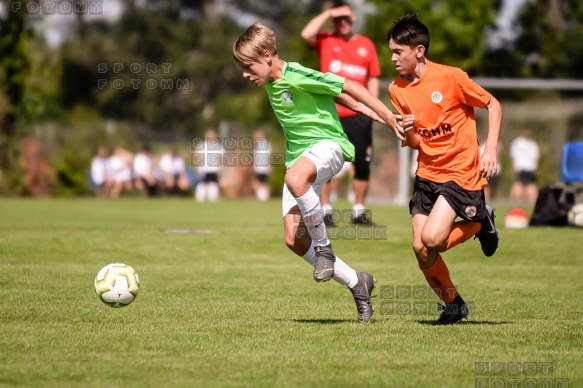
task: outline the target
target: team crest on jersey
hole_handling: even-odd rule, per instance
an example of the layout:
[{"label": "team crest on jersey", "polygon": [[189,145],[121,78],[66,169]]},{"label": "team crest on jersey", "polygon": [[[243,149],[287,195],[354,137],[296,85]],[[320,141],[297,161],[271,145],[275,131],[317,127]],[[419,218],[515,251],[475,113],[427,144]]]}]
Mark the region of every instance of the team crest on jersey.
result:
[{"label": "team crest on jersey", "polygon": [[358,55],[362,57],[366,57],[368,54],[367,49],[363,47],[359,47],[357,51]]},{"label": "team crest on jersey", "polygon": [[434,91],[431,96],[432,101],[437,104],[443,101],[443,95],[438,91]]},{"label": "team crest on jersey", "polygon": [[468,218],[472,218],[476,216],[477,210],[475,206],[468,206],[464,211],[464,212]]},{"label": "team crest on jersey", "polygon": [[293,101],[293,96],[290,92],[286,90],[282,94],[283,99],[287,102],[289,102]]}]

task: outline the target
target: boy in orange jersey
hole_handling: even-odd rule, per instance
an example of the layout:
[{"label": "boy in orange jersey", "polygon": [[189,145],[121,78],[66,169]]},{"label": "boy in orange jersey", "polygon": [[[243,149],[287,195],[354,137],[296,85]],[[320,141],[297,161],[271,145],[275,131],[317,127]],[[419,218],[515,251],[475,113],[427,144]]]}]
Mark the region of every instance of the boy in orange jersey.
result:
[{"label": "boy in orange jersey", "polygon": [[[419,151],[418,162],[413,195],[409,205],[412,217],[413,235],[412,245],[420,268],[430,286],[446,305],[442,307],[443,313],[434,325],[454,324],[467,316],[469,308],[453,285],[448,269],[440,254],[475,236],[479,239],[484,255],[491,256],[497,250],[499,237],[494,224],[494,211],[485,201],[483,188],[487,185],[488,179],[496,174],[497,147],[502,117],[502,108],[497,99],[470,79],[466,73],[460,69],[431,62],[426,58],[430,41],[428,28],[418,20],[417,15],[407,14],[395,21],[388,33],[389,47],[399,76],[389,86],[391,101],[403,119],[402,126],[405,131],[405,144]],[[474,107],[488,109],[488,134],[483,154],[480,158]],[[463,220],[455,222],[457,216]]]}]

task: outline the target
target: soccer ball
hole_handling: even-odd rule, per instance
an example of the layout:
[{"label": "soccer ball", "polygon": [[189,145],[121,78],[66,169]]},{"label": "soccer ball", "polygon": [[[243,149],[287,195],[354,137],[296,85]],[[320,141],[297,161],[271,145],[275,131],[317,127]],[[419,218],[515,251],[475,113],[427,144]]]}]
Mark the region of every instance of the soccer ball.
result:
[{"label": "soccer ball", "polygon": [[581,204],[576,204],[572,206],[567,215],[567,219],[569,224],[574,226],[583,227],[583,203],[579,203]]},{"label": "soccer ball", "polygon": [[133,302],[137,295],[140,286],[138,275],[132,267],[123,263],[111,263],[101,269],[96,276],[94,283],[96,294],[101,301],[111,307],[117,308],[124,307]]}]

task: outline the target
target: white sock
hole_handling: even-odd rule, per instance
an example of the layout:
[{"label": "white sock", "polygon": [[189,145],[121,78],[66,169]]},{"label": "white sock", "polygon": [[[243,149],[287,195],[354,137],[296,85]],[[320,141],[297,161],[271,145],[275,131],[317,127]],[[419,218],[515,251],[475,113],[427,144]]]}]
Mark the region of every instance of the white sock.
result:
[{"label": "white sock", "polygon": [[352,288],[357,284],[358,280],[356,271],[349,266],[338,257],[336,256],[334,267],[334,274],[333,279],[339,283],[348,287],[348,288]]},{"label": "white sock", "polygon": [[265,202],[263,201],[267,201],[269,198],[270,192],[269,194],[269,189],[262,187],[258,189],[256,195],[259,200]]},{"label": "white sock", "polygon": [[326,205],[322,205],[322,209],[325,215],[326,214],[331,213],[333,208],[332,207],[332,206],[328,204]]},{"label": "white sock", "polygon": [[200,202],[204,202],[206,198],[206,196],[207,188],[205,183],[199,183],[196,187],[195,192],[195,196],[197,201]]},{"label": "white sock", "polygon": [[315,264],[315,245],[313,240],[310,247],[308,250],[302,257],[307,262],[312,266],[316,265]]},{"label": "white sock", "polygon": [[316,246],[324,246],[330,244],[327,234],[325,225],[323,221],[323,212],[320,204],[319,197],[311,187],[305,194],[300,197],[295,198],[297,202],[309,234]]},{"label": "white sock", "polygon": [[364,205],[362,204],[354,204],[353,207],[353,217],[357,217],[363,213],[364,213],[365,209]]},{"label": "white sock", "polygon": [[[353,288],[357,284],[358,280],[356,271],[349,266],[338,257],[336,256],[334,267],[334,274],[333,279],[339,283],[349,288]],[[315,262],[315,244],[313,240],[311,245],[307,252],[302,256],[306,262],[313,266]]]},{"label": "white sock", "polygon": [[207,188],[207,192],[208,200],[212,202],[214,202],[218,199],[219,193],[220,192],[219,185],[215,182],[209,182]]}]

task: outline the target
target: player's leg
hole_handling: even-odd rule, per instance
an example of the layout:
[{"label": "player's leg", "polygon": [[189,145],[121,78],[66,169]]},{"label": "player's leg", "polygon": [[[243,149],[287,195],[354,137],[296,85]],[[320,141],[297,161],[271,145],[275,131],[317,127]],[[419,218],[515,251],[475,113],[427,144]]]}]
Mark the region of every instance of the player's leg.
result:
[{"label": "player's leg", "polygon": [[370,165],[372,158],[372,120],[361,115],[356,115],[341,119],[343,128],[349,139],[355,147],[354,175],[353,176],[352,186],[355,197],[353,207],[352,222],[363,224],[371,224],[370,216],[365,213],[365,205],[369,187],[370,169]]},{"label": "player's leg", "polygon": [[203,180],[196,185],[195,190],[195,197],[197,202],[204,202],[207,196],[207,185]]},{"label": "player's leg", "polygon": [[325,183],[322,188],[320,195],[321,206],[324,213],[324,222],[326,227],[335,227],[336,224],[333,218],[333,209],[331,203],[331,195],[333,190],[332,183],[333,179]]},{"label": "player's leg", "polygon": [[[332,278],[337,282],[345,286],[351,291],[357,307],[357,315],[360,322],[365,323],[369,322],[374,312],[372,304],[372,292],[375,286],[376,280],[370,273],[356,271],[344,262],[339,257],[335,256],[334,267],[334,274]],[[298,206],[294,205],[284,216],[284,228],[285,242],[289,249],[306,260],[310,265],[315,266],[316,258],[316,247],[309,234],[306,226],[303,221],[301,212]],[[284,210],[290,206],[285,203],[292,204],[293,198],[284,186],[284,195],[282,199]]]},{"label": "player's leg", "polygon": [[445,302],[444,313],[434,324],[439,325],[455,323],[467,316],[467,306],[457,291],[451,279],[448,269],[439,252],[443,250],[447,245],[450,230],[457,215],[446,200],[439,194],[440,185],[416,177],[413,196],[410,202],[410,212],[412,216],[413,236],[412,243],[419,267],[430,286],[441,300]]},{"label": "player's leg", "polygon": [[181,192],[185,192],[189,190],[190,186],[190,182],[185,172],[181,172],[177,180],[177,185],[179,189]]},{"label": "player's leg", "polygon": [[[325,153],[316,152],[312,153],[306,151],[285,174],[285,185],[297,203],[309,235],[314,242],[316,253],[316,259],[314,267],[314,279],[317,281],[328,281],[334,274],[334,264],[335,256],[327,235],[326,227],[323,221],[323,213],[318,195],[312,186],[318,177],[318,169],[327,159]],[[328,174],[328,181],[332,175]]]},{"label": "player's leg", "polygon": [[208,173],[205,179],[207,195],[207,199],[211,202],[216,202],[220,194],[219,179],[218,173]]}]

